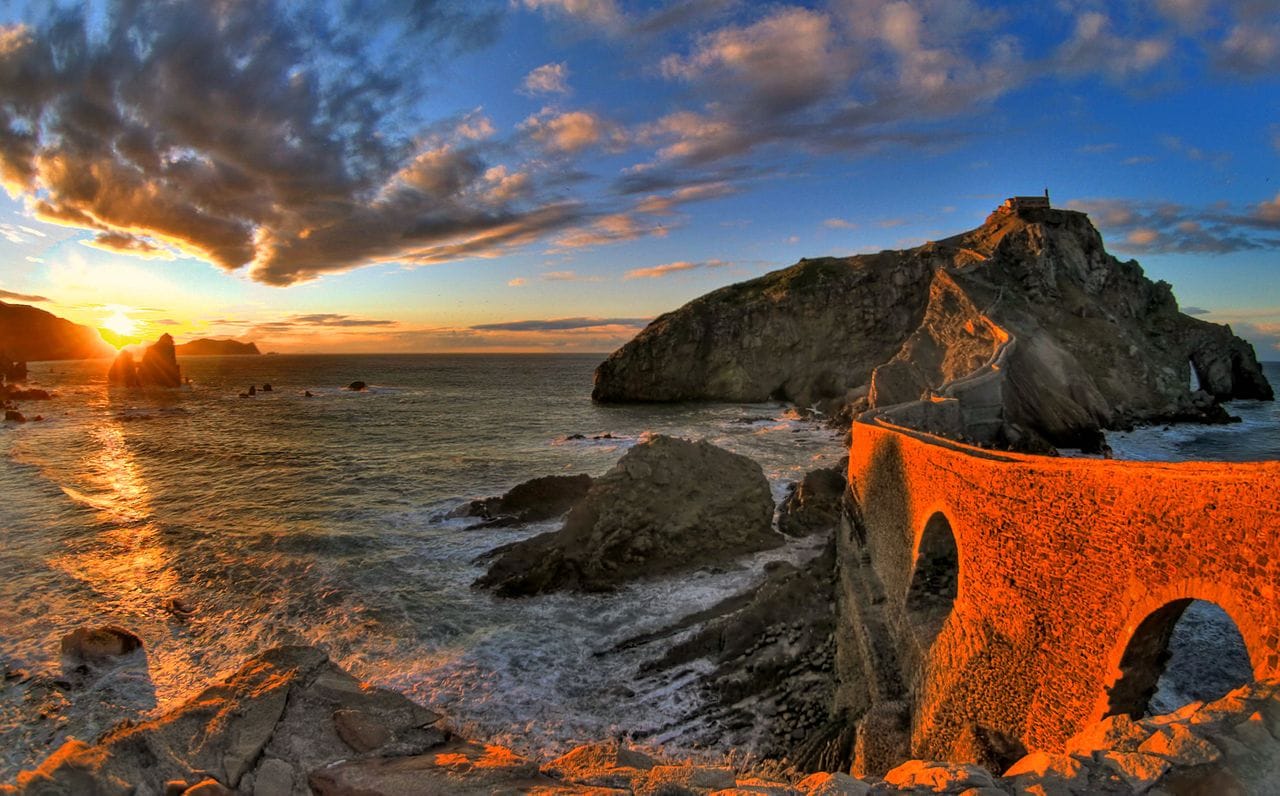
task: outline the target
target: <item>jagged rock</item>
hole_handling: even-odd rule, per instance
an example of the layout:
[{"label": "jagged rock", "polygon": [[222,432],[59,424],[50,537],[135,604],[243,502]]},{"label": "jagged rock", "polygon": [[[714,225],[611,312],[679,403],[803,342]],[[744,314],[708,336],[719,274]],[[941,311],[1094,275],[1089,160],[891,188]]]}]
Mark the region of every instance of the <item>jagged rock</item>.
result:
[{"label": "jagged rock", "polygon": [[631,448],[608,473],[595,481],[585,497],[572,508],[561,529],[495,550],[496,560],[475,585],[493,589],[502,596],[523,596],[558,590],[608,591],[628,581],[720,563],[745,554],[778,546],[782,540],[772,529],[773,500],[761,467],[750,459],[701,442],[656,436]]},{"label": "jagged rock", "polygon": [[542,767],[543,774],[572,784],[613,788],[630,788],[633,782],[644,777],[657,763],[653,758],[641,752],[628,749],[617,744],[590,744],[578,747]]},{"label": "jagged rock", "polygon": [[592,484],[592,478],[585,474],[573,475],[554,475],[535,478],[517,485],[501,496],[472,501],[455,512],[454,516],[483,518],[482,522],[469,527],[476,528],[509,526],[551,519],[561,516],[586,495]]},{"label": "jagged rock", "polygon": [[733,771],[727,768],[685,765],[659,765],[651,769],[641,781],[635,783],[632,790],[636,796],[666,796],[670,794],[699,793],[734,788],[736,781]]},{"label": "jagged rock", "polygon": [[[460,796],[478,796],[499,793],[526,793],[541,788],[551,789],[557,782],[539,773],[536,763],[499,746],[484,746],[464,741],[453,741],[434,750],[429,754],[339,762],[314,771],[309,778],[310,788],[320,796],[412,796],[416,794],[456,794]],[[563,788],[560,793],[587,792],[587,788]]]},{"label": "jagged rock", "polygon": [[839,521],[842,499],[847,486],[846,476],[848,459],[836,467],[815,469],[806,474],[801,481],[791,487],[781,506],[778,523],[779,530],[788,535],[797,536],[833,528]]},{"label": "jagged rock", "polygon": [[1020,791],[1028,791],[1034,786],[1039,786],[1050,796],[1061,794],[1068,795],[1075,791],[1084,792],[1088,787],[1088,772],[1079,759],[1065,754],[1053,754],[1045,752],[1035,752],[1024,757],[1016,762],[1005,771],[1003,778],[1012,784]]},{"label": "jagged rock", "polygon": [[981,767],[963,764],[929,762],[918,760],[911,760],[885,773],[884,781],[901,789],[914,788],[926,789],[936,792],[956,792],[968,788],[995,787],[995,782],[991,774]]},{"label": "jagged rock", "polygon": [[796,784],[795,788],[807,796],[865,796],[870,790],[870,785],[845,773],[829,773],[823,772],[810,775]]},{"label": "jagged rock", "polygon": [[1133,753],[1151,734],[1126,714],[1117,714],[1106,718],[1082,731],[1067,741],[1065,751],[1069,754],[1086,755],[1103,750],[1116,750]]},{"label": "jagged rock", "polygon": [[108,383],[131,387],[181,387],[182,381],[172,338],[168,333],[161,335],[156,341],[145,349],[141,362],[137,364],[128,350],[121,351],[113,362],[108,372]]},{"label": "jagged rock", "polygon": [[28,419],[19,411],[10,409],[4,411],[4,421],[9,422],[24,423]]},{"label": "jagged rock", "polygon": [[142,648],[143,642],[138,636],[119,626],[110,625],[92,628],[86,627],[79,628],[61,639],[60,651],[63,658],[80,663],[96,663],[127,654]]},{"label": "jagged rock", "polygon": [[[712,292],[660,317],[597,368],[592,398],[599,401],[762,400],[781,398],[807,406],[817,401],[852,401],[857,391],[869,388],[872,408],[929,398],[909,416],[912,424],[955,437],[1035,449],[1047,443],[1069,448],[1097,439],[1098,430],[1154,420],[1222,421],[1222,413],[1195,404],[1189,386],[1192,369],[1212,399],[1274,397],[1250,346],[1229,329],[1181,314],[1168,284],[1149,280],[1135,261],[1121,262],[1106,252],[1100,235],[1082,212],[1034,209],[1000,209],[975,230],[906,251],[802,261],[793,267]],[[985,382],[972,377],[984,371],[996,374]]]},{"label": "jagged rock", "polygon": [[228,339],[219,340],[215,339],[201,338],[176,346],[176,353],[180,356],[226,356],[259,355],[260,351],[254,342],[244,343]]},{"label": "jagged rock", "polygon": [[362,391],[366,389],[367,385],[365,382],[357,380],[350,383],[347,389],[351,391]]}]

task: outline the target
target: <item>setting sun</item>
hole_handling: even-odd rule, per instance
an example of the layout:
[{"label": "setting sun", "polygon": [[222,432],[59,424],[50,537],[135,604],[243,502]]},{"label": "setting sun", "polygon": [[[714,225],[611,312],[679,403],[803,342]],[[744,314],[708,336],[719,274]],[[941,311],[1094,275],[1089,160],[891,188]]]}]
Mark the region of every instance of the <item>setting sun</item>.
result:
[{"label": "setting sun", "polygon": [[121,309],[117,308],[112,315],[102,322],[102,327],[120,336],[129,336],[134,334],[137,329],[137,323],[132,319]]}]

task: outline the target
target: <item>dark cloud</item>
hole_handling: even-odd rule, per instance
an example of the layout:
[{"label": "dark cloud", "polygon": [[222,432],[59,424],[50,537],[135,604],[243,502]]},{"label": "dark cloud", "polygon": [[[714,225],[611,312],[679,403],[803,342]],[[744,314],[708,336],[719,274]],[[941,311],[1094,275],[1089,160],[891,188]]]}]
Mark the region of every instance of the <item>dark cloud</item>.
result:
[{"label": "dark cloud", "polygon": [[592,318],[578,317],[549,320],[527,320],[475,325],[468,328],[474,331],[503,331],[536,332],[589,329],[612,326],[642,327],[652,320],[647,318]]},{"label": "dark cloud", "polygon": [[313,314],[291,316],[289,320],[290,325],[301,326],[346,327],[375,327],[396,325],[397,321],[389,320],[377,320],[354,318],[346,315],[329,313]]},{"label": "dark cloud", "polygon": [[1108,199],[1073,200],[1068,206],[1089,214],[1097,226],[1107,235],[1109,248],[1131,254],[1168,253],[1225,254],[1244,251],[1280,249],[1280,197],[1243,209],[1220,203],[1206,207],[1191,207],[1179,204]]},{"label": "dark cloud", "polygon": [[583,217],[577,202],[538,202],[530,175],[491,164],[494,149],[483,140],[493,132],[487,119],[472,116],[425,125],[411,114],[448,55],[493,40],[502,4],[451,0],[348,0],[336,3],[336,17],[281,0],[192,1],[114,0],[98,25],[85,9],[59,9],[29,26],[11,27],[0,33],[0,88],[7,100],[0,110],[0,174],[8,186],[26,195],[35,214],[44,220],[97,231],[93,245],[145,256],[177,248],[229,270],[244,268],[258,281],[281,286],[374,262],[432,263],[472,256],[491,256],[577,222]]},{"label": "dark cloud", "polygon": [[34,303],[46,303],[52,300],[42,296],[17,293],[4,290],[0,290],[0,299],[4,299],[23,302]]},{"label": "dark cloud", "polygon": [[1179,309],[1184,313],[1188,315],[1205,315],[1210,313],[1211,311],[1207,309],[1195,306],[1183,306]]}]

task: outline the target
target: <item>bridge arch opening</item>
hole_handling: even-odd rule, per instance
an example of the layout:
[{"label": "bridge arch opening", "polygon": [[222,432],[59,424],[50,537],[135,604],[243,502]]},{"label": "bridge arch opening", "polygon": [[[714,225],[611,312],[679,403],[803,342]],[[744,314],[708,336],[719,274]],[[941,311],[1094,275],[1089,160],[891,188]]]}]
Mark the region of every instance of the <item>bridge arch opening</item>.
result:
[{"label": "bridge arch opening", "polygon": [[908,588],[905,606],[908,617],[929,644],[936,637],[952,610],[959,588],[959,559],[957,543],[949,521],[943,513],[937,512],[929,518],[922,533],[912,577]]},{"label": "bridge arch opening", "polygon": [[1213,701],[1253,679],[1253,666],[1242,634],[1231,616],[1214,602],[1191,599],[1181,599],[1167,603],[1151,613],[1141,622],[1128,643],[1120,661],[1120,676],[1108,690],[1109,703],[1106,715],[1126,714],[1134,718],[1171,712],[1194,701]]}]

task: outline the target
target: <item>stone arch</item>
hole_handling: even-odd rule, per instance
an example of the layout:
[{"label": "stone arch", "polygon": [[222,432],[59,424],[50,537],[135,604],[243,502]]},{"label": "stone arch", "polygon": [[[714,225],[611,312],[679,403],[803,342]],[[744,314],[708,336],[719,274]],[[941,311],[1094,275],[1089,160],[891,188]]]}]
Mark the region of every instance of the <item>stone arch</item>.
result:
[{"label": "stone arch", "polygon": [[950,615],[959,591],[960,574],[958,545],[950,522],[942,511],[937,511],[930,516],[921,533],[905,601],[906,614],[927,645],[933,641]]},{"label": "stone arch", "polygon": [[[1118,665],[1119,673],[1106,691],[1104,716],[1124,714],[1136,719],[1148,714],[1154,706],[1159,713],[1172,710],[1190,701],[1216,699],[1253,678],[1254,668],[1247,644],[1237,620],[1215,602],[1184,597],[1169,601],[1149,612],[1136,628],[1126,643]],[[1156,699],[1158,694],[1177,688],[1179,676],[1195,684],[1194,692],[1178,698],[1176,690],[1162,701]],[[1206,627],[1188,626],[1183,619],[1194,619]]]}]

